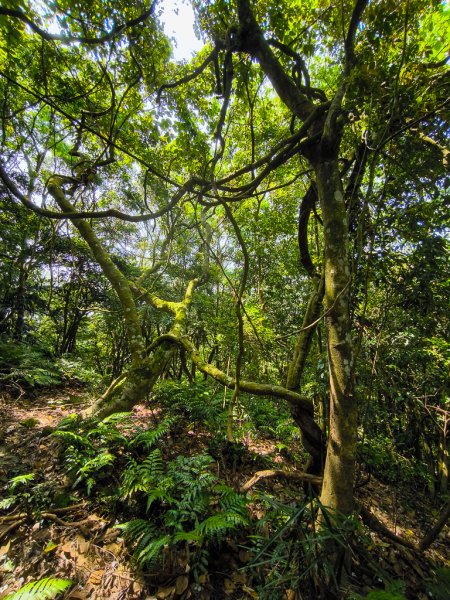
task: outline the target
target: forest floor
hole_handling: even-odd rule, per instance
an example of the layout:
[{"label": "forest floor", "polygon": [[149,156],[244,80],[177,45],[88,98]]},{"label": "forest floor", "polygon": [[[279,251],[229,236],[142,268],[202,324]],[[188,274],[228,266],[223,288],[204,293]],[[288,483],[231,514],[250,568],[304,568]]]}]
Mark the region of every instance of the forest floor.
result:
[{"label": "forest floor", "polygon": [[[45,500],[66,493],[71,485],[65,473],[60,441],[48,434],[64,416],[83,411],[89,398],[79,389],[73,388],[43,393],[14,400],[6,394],[0,395],[0,499],[8,495],[8,482],[18,475],[33,474],[33,499],[22,490],[22,505],[18,508],[1,511],[0,524],[0,599],[30,581],[48,577],[70,578],[76,583],[64,597],[68,600],[101,599],[213,599],[227,598],[233,600],[259,597],[253,586],[251,570],[246,568],[252,556],[234,538],[223,544],[219,555],[210,561],[208,573],[195,582],[191,581],[187,561],[179,556],[177,570],[145,573],[134,567],[120,530],[115,527],[119,515],[110,513],[97,501],[72,489],[69,506],[32,510],[37,494],[45,506]],[[447,526],[429,550],[421,554],[365,530],[365,543],[354,550],[352,575],[348,587],[363,595],[387,578],[405,583],[407,597],[412,599],[445,598],[445,592],[430,593],[430,584],[437,569],[450,566],[450,532]],[[357,493],[358,499],[391,531],[414,543],[418,543],[436,520],[440,508],[428,498],[425,491],[399,490],[372,477]],[[289,453],[279,453],[274,440],[259,438],[245,441],[249,459],[241,461],[239,466],[220,464],[221,477],[237,490],[269,461],[274,468],[294,469]],[[199,432],[183,431],[173,440],[174,452],[188,453],[204,447],[204,436]],[[298,491],[299,482],[273,479],[259,481],[257,485],[282,498],[290,489],[291,499]],[[156,417],[155,412],[141,405],[133,410],[133,420],[144,425]],[[305,598],[299,591],[280,591],[280,599],[292,600]],[[259,518],[258,507],[253,506],[253,518]]]}]

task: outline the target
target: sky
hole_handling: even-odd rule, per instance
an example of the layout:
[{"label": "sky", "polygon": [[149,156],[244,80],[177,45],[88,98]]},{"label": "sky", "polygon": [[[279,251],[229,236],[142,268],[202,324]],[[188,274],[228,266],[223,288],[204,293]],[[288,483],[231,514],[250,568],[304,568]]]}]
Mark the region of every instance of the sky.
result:
[{"label": "sky", "polygon": [[162,0],[159,5],[163,9],[163,13],[160,18],[161,21],[164,25],[164,30],[167,35],[175,40],[172,42],[173,48],[174,60],[190,59],[192,54],[203,47],[203,43],[196,38],[193,27],[194,21],[194,14],[190,3],[182,0]]}]

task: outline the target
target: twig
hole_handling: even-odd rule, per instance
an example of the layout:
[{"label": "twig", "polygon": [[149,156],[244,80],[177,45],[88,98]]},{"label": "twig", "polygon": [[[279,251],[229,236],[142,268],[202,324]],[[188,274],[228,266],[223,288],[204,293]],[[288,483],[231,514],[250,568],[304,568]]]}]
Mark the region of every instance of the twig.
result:
[{"label": "twig", "polygon": [[70,522],[63,520],[53,513],[44,512],[40,514],[42,518],[51,520],[60,525],[67,527],[76,527],[85,525],[89,523],[90,521],[89,517],[83,520],[79,521]]},{"label": "twig", "polygon": [[5,537],[12,531],[21,525],[26,521],[26,518],[22,518],[8,526],[4,531],[0,533],[0,540],[1,540]]}]

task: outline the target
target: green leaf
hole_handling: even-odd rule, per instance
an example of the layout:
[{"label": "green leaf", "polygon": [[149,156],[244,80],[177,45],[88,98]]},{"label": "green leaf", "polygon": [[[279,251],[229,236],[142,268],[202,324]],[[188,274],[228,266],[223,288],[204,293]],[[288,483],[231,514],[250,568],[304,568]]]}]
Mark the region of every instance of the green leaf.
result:
[{"label": "green leaf", "polygon": [[40,580],[30,582],[25,585],[16,592],[7,595],[5,600],[52,600],[68,589],[74,583],[73,580],[47,577]]}]

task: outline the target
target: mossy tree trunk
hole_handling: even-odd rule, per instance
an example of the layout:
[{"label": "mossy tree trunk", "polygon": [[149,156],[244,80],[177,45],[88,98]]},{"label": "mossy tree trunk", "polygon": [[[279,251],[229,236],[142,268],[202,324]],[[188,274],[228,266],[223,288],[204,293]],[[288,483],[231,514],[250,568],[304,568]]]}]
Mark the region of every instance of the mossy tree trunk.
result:
[{"label": "mossy tree trunk", "polygon": [[[73,223],[91,250],[93,255],[116,293],[121,305],[131,357],[131,364],[127,373],[119,378],[86,412],[86,416],[95,416],[100,419],[114,413],[131,410],[136,404],[146,398],[176,351],[173,344],[166,343],[158,346],[149,358],[146,350],[134,294],[138,293],[153,306],[170,313],[175,317],[171,332],[178,335],[184,333],[187,309],[191,301],[194,288],[198,284],[198,280],[194,280],[189,283],[184,299],[180,302],[168,302],[160,299],[144,290],[134,288],[112,260],[89,223],[83,219],[74,219]],[[63,187],[65,182],[64,177],[54,176],[48,182],[48,189],[63,212],[74,212],[74,207],[66,196]]]},{"label": "mossy tree trunk", "polygon": [[[367,0],[356,0],[344,42],[344,57],[342,73],[335,93],[330,102],[315,104],[307,88],[298,87],[273,52],[254,16],[251,0],[238,0],[239,28],[239,50],[247,53],[257,60],[281,100],[290,111],[294,119],[299,118],[303,123],[302,128],[311,141],[310,145],[303,150],[304,155],[310,162],[315,172],[317,192],[322,212],[324,232],[324,256],[325,288],[324,303],[328,350],[330,394],[330,433],[328,443],[321,500],[329,509],[350,516],[353,510],[353,482],[356,451],[357,409],[353,391],[352,372],[353,353],[350,326],[349,302],[350,274],[348,250],[348,221],[341,177],[338,166],[338,158],[342,135],[341,107],[355,62],[354,41],[359,22],[367,4]],[[294,357],[290,374],[290,386],[295,384],[294,371],[301,372],[299,358]],[[310,343],[305,335],[296,350],[302,352]]]},{"label": "mossy tree trunk", "polygon": [[348,222],[342,186],[337,161],[332,160],[319,163],[316,168],[317,184],[323,219],[325,253],[324,257],[325,277],[324,313],[326,326],[330,392],[330,414],[329,435],[321,499],[323,505],[344,515],[350,515],[353,510],[353,489],[357,434],[357,406],[354,394],[352,373],[353,357],[349,304],[350,272],[348,250]]}]

